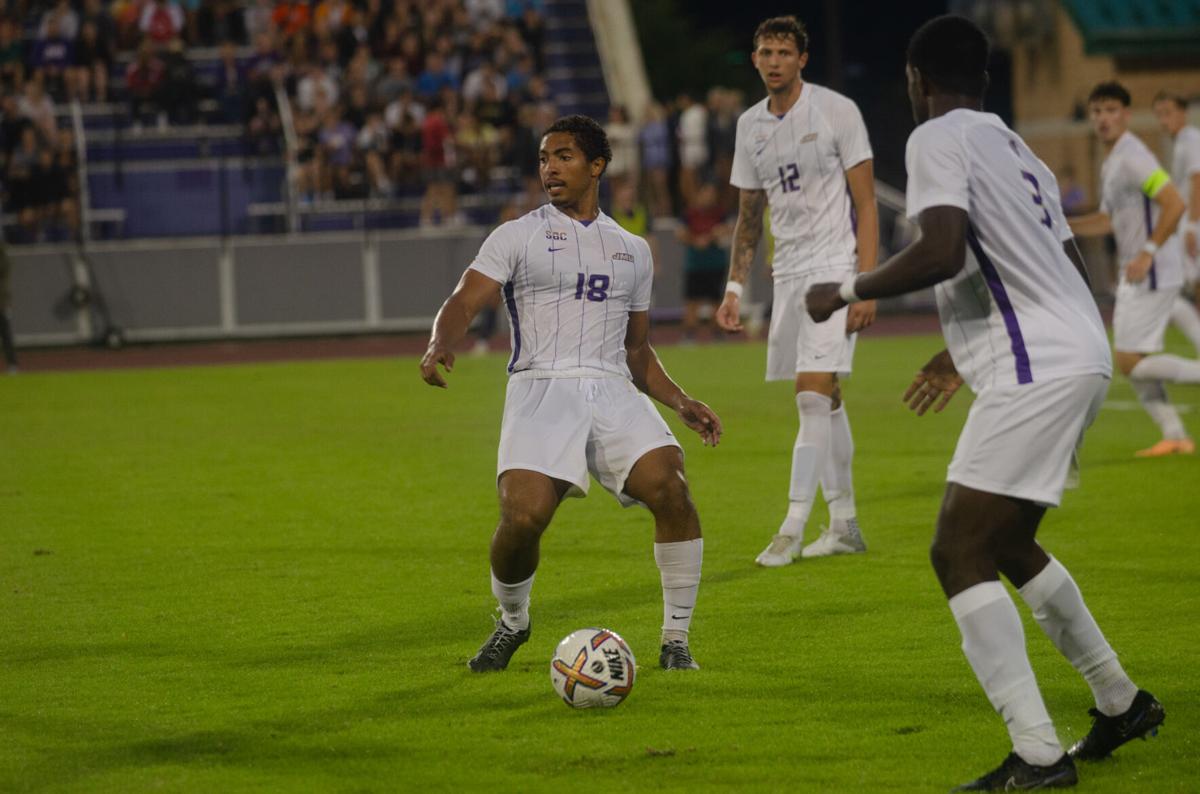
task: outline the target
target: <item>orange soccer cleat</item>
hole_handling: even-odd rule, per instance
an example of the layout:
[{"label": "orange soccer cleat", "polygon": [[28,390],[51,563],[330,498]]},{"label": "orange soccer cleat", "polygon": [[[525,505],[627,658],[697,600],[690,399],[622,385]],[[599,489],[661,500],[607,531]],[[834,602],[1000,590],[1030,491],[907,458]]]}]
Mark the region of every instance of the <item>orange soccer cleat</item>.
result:
[{"label": "orange soccer cleat", "polygon": [[1190,439],[1162,439],[1151,447],[1135,453],[1135,457],[1143,458],[1176,455],[1190,455],[1195,453],[1196,447],[1194,442]]}]

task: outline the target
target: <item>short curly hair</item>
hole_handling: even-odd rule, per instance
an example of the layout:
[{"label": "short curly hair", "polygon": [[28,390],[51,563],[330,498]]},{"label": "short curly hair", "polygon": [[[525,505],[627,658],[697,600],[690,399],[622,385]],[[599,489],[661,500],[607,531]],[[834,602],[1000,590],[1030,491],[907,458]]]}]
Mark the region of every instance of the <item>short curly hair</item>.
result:
[{"label": "short curly hair", "polygon": [[587,116],[575,114],[559,118],[544,131],[543,135],[554,133],[566,133],[571,134],[589,162],[598,158],[605,159],[605,171],[614,156],[605,130],[598,122]]},{"label": "short curly hair", "polygon": [[1115,100],[1125,107],[1129,107],[1131,103],[1131,96],[1128,90],[1120,83],[1114,80],[1099,83],[1093,88],[1088,97],[1088,104],[1105,100]]},{"label": "short curly hair", "polygon": [[787,15],[770,18],[762,21],[756,29],[752,41],[753,48],[756,50],[762,38],[793,38],[799,54],[804,54],[808,47],[808,36],[806,26],[795,15]]}]

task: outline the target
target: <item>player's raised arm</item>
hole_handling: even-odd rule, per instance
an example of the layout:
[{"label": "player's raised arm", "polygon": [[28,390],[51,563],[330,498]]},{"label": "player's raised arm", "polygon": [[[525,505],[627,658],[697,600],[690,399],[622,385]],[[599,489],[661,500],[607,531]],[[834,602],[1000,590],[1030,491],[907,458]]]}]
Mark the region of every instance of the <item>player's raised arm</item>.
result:
[{"label": "player's raised arm", "polygon": [[627,363],[635,386],[645,394],[671,408],[689,428],[698,433],[706,445],[715,446],[719,441],[723,428],[718,417],[707,405],[690,397],[670,378],[649,341],[649,319],[647,311],[630,312],[625,341]]},{"label": "player's raised arm", "polygon": [[[846,178],[857,221],[855,233],[859,273],[869,273],[877,267],[879,234],[878,213],[874,182],[873,161],[869,159],[861,162],[846,171]],[[876,313],[876,301],[864,300],[851,306],[847,316],[846,326],[847,334],[863,330],[873,323]]]},{"label": "player's raised arm", "polygon": [[445,388],[447,384],[436,365],[441,364],[447,372],[452,371],[454,360],[453,349],[465,335],[472,320],[484,307],[498,303],[501,284],[473,269],[468,269],[464,273],[454,291],[441,307],[435,319],[429,344],[420,364],[422,378],[429,385]]},{"label": "player's raised arm", "polygon": [[758,244],[763,233],[763,216],[767,201],[766,191],[759,189],[740,189],[738,212],[733,231],[729,284],[723,300],[716,314],[716,322],[724,330],[734,332],[742,330],[740,319],[740,302],[741,290],[748,278]]},{"label": "player's raised arm", "polygon": [[861,274],[841,284],[833,283],[817,284],[810,288],[806,297],[807,310],[814,321],[821,322],[849,303],[899,295],[932,286],[956,275],[964,267],[966,248],[967,212],[959,207],[945,205],[928,207],[919,214],[918,221],[921,233],[918,239],[871,273]]}]

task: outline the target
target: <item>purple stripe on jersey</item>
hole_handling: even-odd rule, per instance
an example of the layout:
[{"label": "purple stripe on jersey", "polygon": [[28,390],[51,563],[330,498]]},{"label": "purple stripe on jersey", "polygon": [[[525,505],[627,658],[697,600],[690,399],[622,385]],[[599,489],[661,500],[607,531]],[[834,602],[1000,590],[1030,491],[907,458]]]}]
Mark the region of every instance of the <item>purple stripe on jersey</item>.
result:
[{"label": "purple stripe on jersey", "polygon": [[[1152,215],[1151,200],[1147,197],[1143,195],[1145,220],[1148,239],[1150,239],[1153,230],[1152,225]],[[1149,289],[1154,292],[1157,288],[1156,265],[1152,256],[1151,266],[1149,270]]]},{"label": "purple stripe on jersey", "polygon": [[967,241],[970,246],[1003,319],[1011,342],[1011,349],[1014,356],[1018,383],[1024,384],[1033,382],[1030,361],[1018,320],[1009,297],[996,268],[984,251],[973,226],[968,225]]},{"label": "purple stripe on jersey", "polygon": [[514,283],[510,281],[503,286],[503,292],[511,323],[513,335],[513,353],[507,368],[508,372],[512,373],[521,351],[521,336],[516,303],[514,296]]}]

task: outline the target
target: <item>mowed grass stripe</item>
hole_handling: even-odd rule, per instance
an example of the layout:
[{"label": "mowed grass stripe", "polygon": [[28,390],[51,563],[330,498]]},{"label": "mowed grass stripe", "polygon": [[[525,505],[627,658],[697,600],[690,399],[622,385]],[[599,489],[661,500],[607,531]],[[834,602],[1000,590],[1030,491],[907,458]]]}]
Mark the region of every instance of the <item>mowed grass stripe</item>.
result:
[{"label": "mowed grass stripe", "polygon": [[[487,546],[496,517],[494,466],[505,380],[502,355],[460,359],[446,392],[421,385],[413,359],[27,375],[0,382],[0,791],[244,791],[545,790],[592,781],[610,790],[942,791],[999,763],[1008,739],[959,651],[959,636],[928,565],[927,551],[948,461],[970,401],[964,392],[943,415],[915,418],[899,402],[911,375],[941,345],[931,337],[863,339],[846,393],[857,447],[856,487],[869,554],[765,571],[751,564],[782,518],[796,417],[789,384],[764,384],[762,344],[664,348],[660,353],[677,381],[718,410],[727,427],[721,447],[708,450],[673,418],[706,534],[705,571],[692,639],[700,673],[671,675],[655,669],[661,602],[648,513],[622,509],[594,482],[588,499],[567,501],[545,538],[533,603],[534,635],[503,675],[472,676],[464,664],[490,629]],[[1111,763],[1080,770],[1090,792],[1192,791],[1197,772],[1194,659],[1199,655],[1196,459],[1133,461],[1131,453],[1157,438],[1149,418],[1134,411],[1104,411],[1083,454],[1083,486],[1047,517],[1042,541],[1069,567],[1130,673],[1167,703],[1168,720],[1159,739],[1126,747]],[[609,713],[573,712],[554,697],[547,672],[552,648],[569,631],[598,623],[621,631],[640,660],[640,677],[629,701]],[[1025,615],[1031,658],[1064,742],[1089,728],[1087,687]],[[1172,398],[1195,407],[1200,390],[1179,387]],[[1118,378],[1110,399],[1130,402],[1133,392]]]}]

